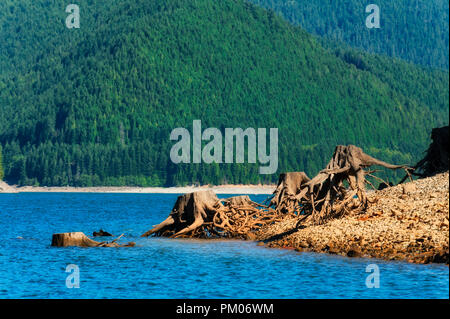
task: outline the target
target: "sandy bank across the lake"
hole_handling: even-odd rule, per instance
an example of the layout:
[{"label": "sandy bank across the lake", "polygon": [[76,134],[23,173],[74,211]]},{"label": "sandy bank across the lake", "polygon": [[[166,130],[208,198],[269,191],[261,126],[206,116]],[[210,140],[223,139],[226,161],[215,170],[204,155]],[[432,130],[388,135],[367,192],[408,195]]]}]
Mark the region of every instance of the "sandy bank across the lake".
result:
[{"label": "sandy bank across the lake", "polygon": [[221,185],[219,186],[197,186],[175,187],[94,187],[36,187],[32,186],[16,187],[10,187],[11,189],[21,193],[46,192],[53,192],[55,193],[60,192],[67,193],[65,192],[84,193],[147,193],[164,194],[162,193],[171,194],[181,194],[204,190],[211,190],[218,194],[271,194],[274,190],[276,186],[274,185]]}]

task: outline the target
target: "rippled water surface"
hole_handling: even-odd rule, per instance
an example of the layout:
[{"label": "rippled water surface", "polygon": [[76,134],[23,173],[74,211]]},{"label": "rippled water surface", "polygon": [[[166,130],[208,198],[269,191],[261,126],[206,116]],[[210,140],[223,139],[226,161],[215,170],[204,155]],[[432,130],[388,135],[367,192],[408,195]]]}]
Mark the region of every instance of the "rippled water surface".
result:
[{"label": "rippled water surface", "polygon": [[[139,238],[142,234],[167,216],[177,196],[170,194],[81,194],[69,193],[59,194],[36,193],[32,194],[0,194],[0,298],[449,298],[449,267],[442,265],[417,265],[400,262],[388,262],[371,259],[355,259],[312,253],[303,253],[259,247],[253,242],[227,241],[174,240],[155,238]],[[135,241],[138,246],[131,248],[56,248],[50,247],[52,233],[81,231],[88,235],[101,228],[116,235],[125,234],[122,242]],[[80,289],[70,289],[66,288],[66,268],[67,264],[76,264],[80,270]],[[380,288],[367,289],[365,282],[367,265],[376,263],[380,270]],[[266,196],[253,196],[254,200],[261,201]]]}]

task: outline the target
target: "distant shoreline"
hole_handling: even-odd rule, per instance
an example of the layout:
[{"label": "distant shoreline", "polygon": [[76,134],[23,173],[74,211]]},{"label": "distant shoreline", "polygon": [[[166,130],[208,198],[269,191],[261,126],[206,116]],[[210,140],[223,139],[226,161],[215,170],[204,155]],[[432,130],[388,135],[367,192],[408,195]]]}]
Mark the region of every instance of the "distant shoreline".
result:
[{"label": "distant shoreline", "polygon": [[17,187],[11,186],[9,187],[12,193],[37,193],[41,192],[54,193],[119,193],[166,194],[181,194],[204,190],[211,190],[218,194],[272,194],[276,187],[276,185],[225,185],[211,186],[207,185],[205,186],[166,187],[142,187],[126,186],[120,187],[110,186],[88,187],[41,187],[29,186]]}]

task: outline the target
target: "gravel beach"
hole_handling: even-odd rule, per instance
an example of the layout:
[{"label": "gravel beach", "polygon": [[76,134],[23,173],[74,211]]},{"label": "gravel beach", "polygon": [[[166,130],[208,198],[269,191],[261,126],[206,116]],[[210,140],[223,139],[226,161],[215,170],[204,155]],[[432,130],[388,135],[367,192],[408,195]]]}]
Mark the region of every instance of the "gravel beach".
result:
[{"label": "gravel beach", "polygon": [[258,240],[262,241],[268,247],[294,249],[298,251],[305,251],[322,252],[353,257],[372,257],[390,260],[404,260],[415,263],[449,263],[449,172],[442,174],[370,193],[369,198],[372,203],[365,212],[333,220],[318,226],[309,226],[295,231],[296,218],[291,218],[270,226],[258,233]]}]

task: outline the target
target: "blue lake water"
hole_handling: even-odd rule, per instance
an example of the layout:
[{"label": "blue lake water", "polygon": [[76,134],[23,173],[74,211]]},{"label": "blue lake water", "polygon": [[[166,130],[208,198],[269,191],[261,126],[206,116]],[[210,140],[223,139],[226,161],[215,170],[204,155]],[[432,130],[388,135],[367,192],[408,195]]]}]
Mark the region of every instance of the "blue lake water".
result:
[{"label": "blue lake water", "polygon": [[[140,238],[139,236],[166,217],[174,204],[177,195],[167,194],[116,194],[35,193],[31,194],[0,194],[0,298],[449,298],[449,267],[444,265],[418,265],[401,262],[387,262],[373,259],[349,258],[313,253],[304,253],[260,247],[253,242],[212,240],[179,240],[156,238]],[[50,248],[52,233],[81,231],[88,235],[101,228],[115,235],[126,234],[121,242],[134,241],[138,246],[131,248]],[[70,264],[78,265],[80,273],[80,289],[70,289],[66,287],[66,267]],[[377,264],[380,271],[380,288],[366,288],[366,267],[370,264]],[[266,196],[250,196],[257,201],[262,201]]]}]

